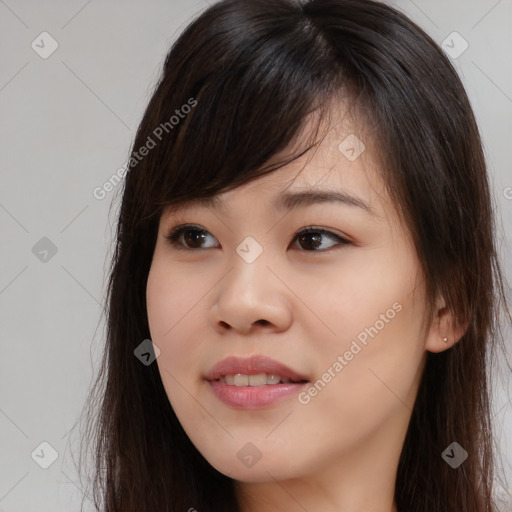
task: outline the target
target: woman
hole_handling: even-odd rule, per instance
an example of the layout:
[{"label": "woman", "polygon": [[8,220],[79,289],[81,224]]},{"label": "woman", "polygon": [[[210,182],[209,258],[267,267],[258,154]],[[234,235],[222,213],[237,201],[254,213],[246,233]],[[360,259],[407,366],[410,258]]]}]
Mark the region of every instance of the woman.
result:
[{"label": "woman", "polygon": [[493,457],[487,381],[489,357],[496,342],[499,298],[503,298],[502,276],[496,255],[489,186],[479,133],[466,93],[453,67],[436,44],[404,15],[381,3],[365,0],[226,0],[213,5],[189,25],[169,51],[162,75],[137,131],[125,184],[109,285],[107,346],[94,397],[100,400],[99,416],[89,429],[97,455],[94,491],[96,506],[104,511],[255,511],[492,512],[492,498]]}]

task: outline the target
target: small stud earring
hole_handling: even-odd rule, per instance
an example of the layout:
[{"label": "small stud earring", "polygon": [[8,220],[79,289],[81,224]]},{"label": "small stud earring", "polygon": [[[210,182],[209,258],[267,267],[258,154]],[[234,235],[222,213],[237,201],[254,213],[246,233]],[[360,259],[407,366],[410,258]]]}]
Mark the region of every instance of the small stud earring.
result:
[{"label": "small stud earring", "polygon": [[448,338],[446,337],[442,337],[442,340],[446,343],[448,343]]}]

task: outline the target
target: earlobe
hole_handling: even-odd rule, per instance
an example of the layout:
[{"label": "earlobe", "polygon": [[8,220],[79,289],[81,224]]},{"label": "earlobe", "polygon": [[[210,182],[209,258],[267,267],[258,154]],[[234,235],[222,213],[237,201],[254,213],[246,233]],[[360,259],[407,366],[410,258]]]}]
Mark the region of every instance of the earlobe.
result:
[{"label": "earlobe", "polygon": [[425,345],[425,350],[435,353],[442,352],[450,348],[460,341],[467,329],[468,324],[461,325],[455,318],[453,314],[447,307],[444,298],[440,297],[437,304],[437,308],[436,317],[432,323],[428,332]]}]

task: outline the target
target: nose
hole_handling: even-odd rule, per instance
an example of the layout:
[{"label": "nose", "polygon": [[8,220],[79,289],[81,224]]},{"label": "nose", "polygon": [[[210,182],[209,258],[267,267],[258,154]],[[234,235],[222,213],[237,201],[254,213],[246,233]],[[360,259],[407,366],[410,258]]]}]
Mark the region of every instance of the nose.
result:
[{"label": "nose", "polygon": [[280,278],[277,272],[269,267],[263,254],[252,263],[247,263],[235,253],[231,269],[215,289],[216,294],[211,311],[211,325],[217,333],[224,334],[228,331],[232,330],[245,335],[252,331],[273,332],[279,332],[287,330],[292,320],[292,315],[289,297],[289,290]]}]

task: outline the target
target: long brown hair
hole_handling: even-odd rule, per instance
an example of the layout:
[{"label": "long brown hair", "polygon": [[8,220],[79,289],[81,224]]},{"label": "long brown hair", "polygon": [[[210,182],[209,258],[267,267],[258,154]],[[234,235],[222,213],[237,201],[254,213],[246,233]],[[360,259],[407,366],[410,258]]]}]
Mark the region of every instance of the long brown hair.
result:
[{"label": "long brown hair", "polygon": [[[432,321],[435,298],[441,294],[457,322],[469,326],[459,343],[442,353],[429,353],[398,467],[395,498],[400,512],[491,512],[494,453],[491,431],[489,373],[500,335],[499,312],[505,300],[502,275],[496,253],[492,204],[480,135],[468,98],[450,61],[430,37],[400,12],[382,3],[368,0],[224,0],[209,7],[185,29],[167,54],[161,77],[145,111],[134,141],[124,185],[108,284],[106,344],[101,365],[87,404],[87,424],[82,444],[95,455],[92,495],[97,508],[106,512],[179,511],[238,511],[233,480],[215,470],[195,448],[180,425],[166,395],[156,364],[145,366],[134,356],[134,349],[150,336],[146,308],[146,284],[163,207],[193,198],[214,196],[274,171],[291,160],[266,166],[271,157],[289,146],[310,112],[323,111],[339,91],[348,91],[355,104],[362,105],[375,126],[374,133],[388,190],[413,238],[425,278],[429,309],[427,317]],[[467,461],[453,470],[440,455],[455,440],[469,453]]]}]

